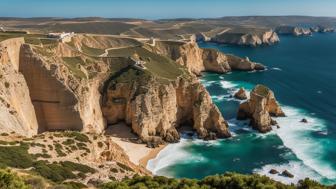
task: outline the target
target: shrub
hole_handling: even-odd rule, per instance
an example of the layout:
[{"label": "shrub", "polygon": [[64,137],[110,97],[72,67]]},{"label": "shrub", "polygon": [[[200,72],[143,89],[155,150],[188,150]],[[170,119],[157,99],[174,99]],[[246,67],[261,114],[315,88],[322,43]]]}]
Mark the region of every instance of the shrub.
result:
[{"label": "shrub", "polygon": [[19,177],[15,174],[8,170],[0,170],[0,188],[5,189],[28,189],[28,187],[20,177]]},{"label": "shrub", "polygon": [[126,165],[119,162],[117,162],[117,165],[121,168],[128,171],[133,171],[133,169]]}]

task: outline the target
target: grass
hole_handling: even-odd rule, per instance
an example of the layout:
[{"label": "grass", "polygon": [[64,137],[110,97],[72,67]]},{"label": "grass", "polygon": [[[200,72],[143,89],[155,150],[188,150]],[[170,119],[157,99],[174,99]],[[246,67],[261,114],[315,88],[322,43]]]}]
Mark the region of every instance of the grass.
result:
[{"label": "grass", "polygon": [[41,44],[41,40],[40,42],[39,38],[45,38],[46,36],[47,35],[39,34],[28,34],[17,32],[0,32],[0,42],[4,40],[13,38],[24,37],[26,43],[30,44],[37,45]]},{"label": "grass", "polygon": [[173,61],[167,57],[156,54],[142,47],[133,47],[131,48],[126,48],[110,50],[109,52],[109,56],[116,57],[129,57],[136,53],[141,57],[139,58],[143,60],[146,61],[145,66],[149,72],[159,78],[164,79],[161,81],[168,80],[174,80],[178,77],[184,74],[183,70],[184,68]]},{"label": "grass", "polygon": [[133,169],[126,165],[119,162],[117,162],[117,165],[124,170],[129,171],[133,171]]},{"label": "grass", "polygon": [[82,57],[63,57],[63,60],[65,64],[72,73],[77,77],[82,79],[87,78],[85,73],[84,72],[80,70],[79,66],[82,65],[86,64],[85,63],[81,58]]},{"label": "grass", "polygon": [[98,56],[103,54],[104,52],[105,54],[105,50],[103,49],[88,47],[87,45],[83,44],[82,47],[82,51],[86,54],[93,56]]},{"label": "grass", "polygon": [[[81,164],[68,161],[50,163],[46,161],[38,161],[37,158],[40,157],[47,158],[51,157],[47,154],[28,154],[29,144],[27,143],[22,143],[18,146],[0,146],[0,168],[5,168],[9,167],[21,169],[25,169],[32,168],[31,171],[36,174],[40,175],[55,182],[61,182],[65,180],[70,179],[79,178],[78,174],[82,173],[81,175],[89,173],[94,173],[96,170],[88,166]],[[63,149],[60,144],[56,144],[54,149]]]},{"label": "grass", "polygon": [[265,97],[269,94],[270,90],[270,88],[269,90],[266,86],[262,85],[257,85],[254,89],[253,91],[258,94]]}]

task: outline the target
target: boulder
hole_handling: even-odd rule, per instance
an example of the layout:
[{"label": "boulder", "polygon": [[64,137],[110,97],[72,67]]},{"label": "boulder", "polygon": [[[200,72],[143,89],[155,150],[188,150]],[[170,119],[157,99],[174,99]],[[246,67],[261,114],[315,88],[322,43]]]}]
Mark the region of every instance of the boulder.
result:
[{"label": "boulder", "polygon": [[242,100],[246,100],[247,99],[247,95],[245,89],[244,88],[240,88],[239,91],[234,94],[234,97],[237,99]]},{"label": "boulder", "polygon": [[275,98],[274,93],[270,89],[265,86],[261,85],[257,85],[252,91],[250,95],[250,99],[247,101],[240,104],[238,112],[237,119],[242,120],[250,119],[251,121],[250,123],[252,127],[262,133],[270,132],[272,129],[271,125],[276,124],[273,119],[273,122],[270,116],[276,117],[285,116],[285,115]]},{"label": "boulder", "polygon": [[300,121],[303,123],[308,123],[308,120],[304,118]]},{"label": "boulder", "polygon": [[278,174],[280,172],[276,171],[278,170],[272,169],[268,172],[271,174]]},{"label": "boulder", "polygon": [[290,171],[284,170],[281,174],[282,176],[290,178],[294,178],[294,175],[289,172]]}]

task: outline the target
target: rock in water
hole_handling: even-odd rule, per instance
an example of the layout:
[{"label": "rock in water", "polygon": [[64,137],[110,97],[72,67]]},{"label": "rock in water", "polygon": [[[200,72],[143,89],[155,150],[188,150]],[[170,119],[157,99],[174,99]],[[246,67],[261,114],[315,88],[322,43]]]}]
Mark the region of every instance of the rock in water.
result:
[{"label": "rock in water", "polygon": [[251,119],[250,123],[254,129],[258,130],[259,132],[264,133],[268,132],[273,129],[271,126],[273,122],[270,116],[278,117],[285,116],[285,115],[281,108],[275,99],[274,94],[270,89],[265,86],[261,85],[257,85],[252,91],[250,95],[250,99],[244,103],[240,104],[238,112],[237,119],[242,120]]},{"label": "rock in water", "polygon": [[280,172],[276,171],[278,170],[272,169],[268,172],[271,174],[278,174]]},{"label": "rock in water", "polygon": [[308,123],[308,120],[304,118],[300,121],[303,123]]},{"label": "rock in water", "polygon": [[246,100],[247,98],[246,92],[244,88],[240,88],[239,91],[234,94],[234,97],[240,100]]},{"label": "rock in water", "polygon": [[285,170],[280,174],[285,177],[292,178],[295,176],[289,172],[290,171]]}]

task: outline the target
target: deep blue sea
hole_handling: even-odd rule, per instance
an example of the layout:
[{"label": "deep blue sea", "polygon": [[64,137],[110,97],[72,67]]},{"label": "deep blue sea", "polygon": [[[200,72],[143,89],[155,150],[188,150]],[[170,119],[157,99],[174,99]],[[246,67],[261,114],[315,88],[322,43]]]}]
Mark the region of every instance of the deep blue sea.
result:
[{"label": "deep blue sea", "polygon": [[[203,76],[202,81],[230,125],[230,129],[234,136],[228,139],[207,142],[194,138],[184,137],[180,143],[168,145],[155,159],[149,161],[147,168],[152,170],[155,174],[176,177],[201,178],[208,175],[231,171],[241,173],[257,173],[267,175],[277,180],[287,183],[295,183],[300,179],[308,177],[326,184],[336,184],[336,33],[327,33],[325,34],[315,34],[311,37],[280,36],[281,42],[275,45],[255,48],[226,45],[221,45],[210,43],[199,43],[201,48],[215,48],[225,53],[229,53],[244,57],[248,57],[253,61],[261,63],[267,66],[267,71],[257,72],[234,72],[222,75],[211,73],[207,73]],[[246,122],[240,122],[235,119],[238,107],[241,102],[232,98],[232,94],[241,87],[250,90],[257,84],[264,84],[273,90],[287,117],[277,119],[281,129],[275,129],[269,134],[260,134],[250,129]],[[292,179],[286,178],[280,175],[272,175],[268,173],[273,167],[281,172],[286,169],[296,176]],[[308,119],[308,124],[299,122],[304,118]]]}]

